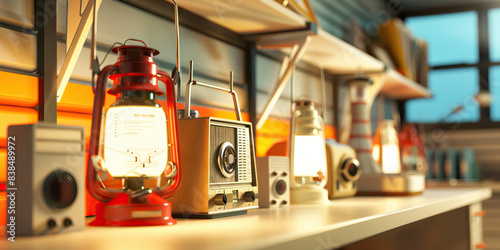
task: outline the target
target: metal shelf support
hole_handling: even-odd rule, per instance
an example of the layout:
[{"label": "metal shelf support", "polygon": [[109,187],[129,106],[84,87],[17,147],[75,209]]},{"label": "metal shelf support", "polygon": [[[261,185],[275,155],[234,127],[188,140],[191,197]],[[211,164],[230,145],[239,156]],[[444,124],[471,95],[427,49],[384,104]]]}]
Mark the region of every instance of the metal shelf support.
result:
[{"label": "metal shelf support", "polygon": [[295,64],[299,62],[311,41],[311,38],[308,31],[300,31],[298,36],[290,36],[290,33],[282,34],[275,36],[265,37],[257,41],[257,48],[264,49],[280,49],[292,47],[292,49],[289,56],[283,59],[277,82],[270,98],[264,110],[257,123],[256,129],[261,129],[281,95],[292,73]]},{"label": "metal shelf support", "polygon": [[[68,15],[67,22],[67,27],[74,27],[78,24],[74,33],[74,35],[68,32],[67,37],[67,44],[71,44],[67,49],[67,53],[60,72],[57,78],[57,102],[60,102],[68,82],[75,66],[88,34],[94,21],[94,16],[101,4],[102,0],[89,0],[81,17],[78,15]],[[68,0],[68,13],[72,13],[70,7],[75,4],[80,4],[78,0]],[[94,13],[94,3],[95,2],[96,9]]]},{"label": "metal shelf support", "polygon": [[42,122],[53,123],[57,123],[57,104],[56,97],[57,87],[56,83],[57,71],[57,49],[56,30],[57,4],[55,0],[35,0],[35,10],[37,18],[35,24],[37,32],[37,71],[39,76],[38,81],[39,92],[38,97],[39,102],[38,109],[38,121]]}]

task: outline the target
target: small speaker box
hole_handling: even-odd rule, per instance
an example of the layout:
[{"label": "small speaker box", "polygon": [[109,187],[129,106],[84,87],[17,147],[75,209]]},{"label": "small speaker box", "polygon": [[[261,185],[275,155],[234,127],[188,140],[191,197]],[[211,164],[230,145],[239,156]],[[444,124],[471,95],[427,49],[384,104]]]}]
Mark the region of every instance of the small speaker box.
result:
[{"label": "small speaker box", "polygon": [[269,156],[267,157],[258,157],[257,161],[259,189],[259,207],[268,208],[290,206],[290,173],[289,158],[280,156]]},{"label": "small speaker box", "polygon": [[8,126],[8,144],[7,175],[12,177],[7,180],[7,238],[14,231],[16,235],[39,235],[61,233],[84,229],[85,223],[84,137],[82,127],[61,126],[40,123],[41,124],[19,125]]}]

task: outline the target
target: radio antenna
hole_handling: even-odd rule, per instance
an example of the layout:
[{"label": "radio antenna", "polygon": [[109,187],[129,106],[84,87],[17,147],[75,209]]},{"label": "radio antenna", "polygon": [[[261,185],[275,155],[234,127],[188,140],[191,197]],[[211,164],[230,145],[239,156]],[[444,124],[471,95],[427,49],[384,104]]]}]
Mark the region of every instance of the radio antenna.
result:
[{"label": "radio antenna", "polygon": [[180,43],[179,26],[178,5],[176,1],[172,0],[174,4],[174,24],[175,28],[176,50],[176,56],[175,67],[172,71],[172,79],[174,84],[177,85],[177,101],[178,101],[181,94],[181,75],[180,54]]}]

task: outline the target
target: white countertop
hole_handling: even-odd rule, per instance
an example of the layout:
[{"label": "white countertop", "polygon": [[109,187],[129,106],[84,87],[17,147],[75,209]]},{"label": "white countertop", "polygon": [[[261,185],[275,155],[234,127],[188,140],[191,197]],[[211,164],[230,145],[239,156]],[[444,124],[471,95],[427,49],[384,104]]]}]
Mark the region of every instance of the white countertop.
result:
[{"label": "white countertop", "polygon": [[249,210],[249,214],[217,219],[177,219],[177,226],[125,227],[88,227],[83,231],[57,235],[34,237],[16,237],[15,244],[4,239],[0,241],[0,249],[158,249],[259,249],[263,248],[284,249],[315,249],[334,248],[354,242],[394,228],[452,210],[485,200],[491,197],[491,188],[432,188],[425,190],[424,195],[408,197],[355,197],[333,200],[324,205],[295,205],[282,209],[263,209]]}]

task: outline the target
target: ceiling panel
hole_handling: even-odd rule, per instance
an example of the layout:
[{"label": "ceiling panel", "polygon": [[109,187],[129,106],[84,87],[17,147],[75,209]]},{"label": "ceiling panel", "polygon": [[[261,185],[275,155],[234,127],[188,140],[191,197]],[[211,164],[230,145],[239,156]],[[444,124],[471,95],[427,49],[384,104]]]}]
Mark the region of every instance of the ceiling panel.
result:
[{"label": "ceiling panel", "polygon": [[[499,4],[500,1],[496,0],[417,0],[419,1],[413,0],[399,0],[402,6],[402,11],[407,13],[409,12],[426,11],[430,11],[440,9],[454,9],[466,6],[476,6],[484,4]],[[388,4],[394,0],[387,0]]]}]

